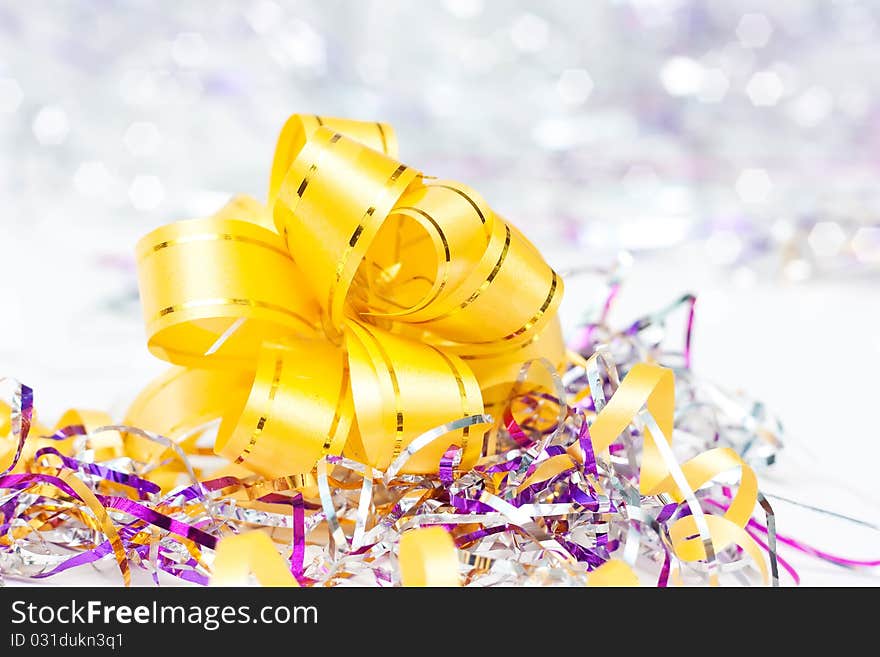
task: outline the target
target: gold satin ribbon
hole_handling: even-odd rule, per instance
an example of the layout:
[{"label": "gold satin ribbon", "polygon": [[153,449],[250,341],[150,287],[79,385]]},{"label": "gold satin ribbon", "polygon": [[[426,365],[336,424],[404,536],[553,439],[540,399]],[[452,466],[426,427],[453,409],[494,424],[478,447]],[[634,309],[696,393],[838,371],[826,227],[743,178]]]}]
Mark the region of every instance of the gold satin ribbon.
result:
[{"label": "gold satin ribbon", "polygon": [[[194,428],[211,416],[223,418],[214,450],[230,460],[268,478],[307,473],[323,455],[343,453],[376,467],[386,468],[416,436],[454,420],[483,413],[507,399],[523,361],[542,357],[561,367],[565,353],[556,312],[563,290],[562,281],[521,233],[495,213],[475,191],[459,183],[433,179],[397,160],[397,136],[388,124],[294,114],[283,127],[274,156],[267,205],[240,195],[211,217],[168,224],[145,236],[137,246],[138,277],[150,351],[179,367],[157,380],[135,401],[126,422],[175,434]],[[441,456],[451,443],[463,448],[461,468],[471,468],[480,457],[485,426],[465,426],[412,455],[404,473],[436,472]],[[155,456],[161,447],[126,437],[145,456]]]}]

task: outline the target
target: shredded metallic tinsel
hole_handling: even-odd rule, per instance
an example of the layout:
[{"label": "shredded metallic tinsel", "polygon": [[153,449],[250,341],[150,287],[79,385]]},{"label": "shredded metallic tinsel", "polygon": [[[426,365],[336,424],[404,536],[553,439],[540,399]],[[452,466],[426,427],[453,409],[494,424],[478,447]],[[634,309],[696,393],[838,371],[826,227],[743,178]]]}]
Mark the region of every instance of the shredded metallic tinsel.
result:
[{"label": "shredded metallic tinsel", "polygon": [[[162,464],[137,462],[126,456],[96,463],[84,428],[72,425],[55,433],[58,440],[74,437],[71,457],[46,446],[36,452],[23,473],[0,475],[0,571],[7,577],[40,579],[86,564],[115,558],[124,576],[129,566],[149,572],[158,585],[160,572],[197,584],[208,584],[214,547],[223,535],[267,527],[301,585],[399,585],[397,547],[401,533],[416,526],[441,525],[451,531],[459,551],[461,574],[466,585],[585,585],[587,573],[615,556],[634,567],[643,581],[662,585],[705,582],[711,576],[745,584],[757,580],[750,558],[734,545],[707,562],[682,563],[673,552],[667,530],[670,523],[693,508],[664,496],[640,496],[638,484],[642,430],[636,422],[613,444],[607,455],[593,454],[588,426],[635,362],[654,362],[674,369],[676,382],[675,455],[680,462],[711,448],[730,446],[753,468],[771,466],[782,445],[782,426],[759,402],[701,380],[690,368],[690,340],[695,299],[690,295],[617,331],[606,320],[619,283],[611,277],[607,303],[580,328],[571,349],[586,357],[599,353],[591,370],[573,366],[560,376],[548,363],[528,362],[523,369],[546,366],[554,382],[554,392],[518,394],[496,422],[498,429],[479,465],[469,472],[459,472],[460,448],[449,447],[433,476],[396,474],[408,455],[463,423],[486,419],[479,416],[462,419],[417,438],[385,472],[338,456],[321,460],[310,478],[267,480],[260,477],[199,479],[188,455],[166,438],[126,426],[101,427],[140,435],[175,449],[190,481],[165,495],[149,479],[150,472]],[[520,486],[538,465],[576,442],[587,456],[583,463],[529,487]],[[21,448],[27,438],[33,405],[31,389],[15,383],[9,396],[12,436]],[[753,521],[748,530],[768,552],[774,584],[779,582],[777,562],[797,577],[788,564],[777,559],[774,515],[767,499],[759,497],[765,522]],[[705,514],[723,513],[736,483],[717,480],[694,492]],[[73,475],[92,492],[118,535],[113,538],[81,494],[67,483]],[[669,348],[667,324],[678,316],[685,320],[683,347]]]}]

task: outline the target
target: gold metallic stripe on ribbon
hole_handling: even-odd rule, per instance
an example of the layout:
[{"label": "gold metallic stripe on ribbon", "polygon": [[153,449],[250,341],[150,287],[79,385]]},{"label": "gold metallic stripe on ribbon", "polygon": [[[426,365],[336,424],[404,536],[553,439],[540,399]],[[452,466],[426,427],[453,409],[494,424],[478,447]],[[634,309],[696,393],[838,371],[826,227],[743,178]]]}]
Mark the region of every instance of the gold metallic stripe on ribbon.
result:
[{"label": "gold metallic stripe on ribbon", "polygon": [[227,413],[218,433],[214,451],[236,463],[243,463],[251,470],[270,478],[310,471],[317,460],[327,453],[340,454],[348,434],[353,416],[353,408],[347,380],[348,373],[343,353],[327,341],[291,339],[284,342],[266,344],[261,354],[252,389],[240,412]]},{"label": "gold metallic stripe on ribbon", "polygon": [[386,135],[386,125],[378,122],[375,125],[379,134],[381,142],[381,149],[376,149],[393,157],[397,157],[397,151],[396,144],[393,152],[389,148],[389,135]]},{"label": "gold metallic stripe on ribbon", "polygon": [[[346,346],[348,350],[354,400],[361,441],[368,463],[384,469],[412,439],[429,430],[453,420],[482,412],[483,408],[479,387],[468,367],[458,357],[442,353],[433,347],[404,338],[375,327],[350,321],[346,325]],[[449,433],[443,444],[435,443],[413,455],[407,464],[407,472],[435,472],[446,449],[453,443],[463,448],[462,467],[471,467],[480,456],[480,441],[468,440],[468,428]]]},{"label": "gold metallic stripe on ribbon", "polygon": [[551,283],[548,295],[535,314],[527,320],[525,324],[515,330],[511,333],[501,338],[503,340],[511,340],[529,331],[544,315],[555,298],[557,290],[561,285],[561,281],[555,272],[551,270]]},{"label": "gold metallic stripe on ribbon", "polygon": [[[249,455],[251,451],[262,432],[268,419],[266,415],[261,415],[247,445],[243,449],[239,455],[233,461],[234,464],[242,464]],[[276,356],[274,367],[274,371],[268,394],[268,399],[266,403],[266,407],[267,415],[274,403],[280,382],[280,379],[283,367],[283,360]],[[219,441],[215,448],[219,451],[222,450],[223,444]]]},{"label": "gold metallic stripe on ribbon", "polygon": [[399,564],[402,585],[406,587],[457,587],[461,585],[458,569],[459,564],[457,550],[450,534],[441,527],[433,526],[408,530],[401,536],[399,548]]},{"label": "gold metallic stripe on ribbon", "polygon": [[481,223],[486,225],[491,217],[490,213],[481,198],[471,189],[460,183],[453,183],[436,180],[425,183],[425,187],[446,189],[462,197],[473,209],[479,218]]},{"label": "gold metallic stripe on ribbon", "polygon": [[389,124],[310,115],[294,114],[287,121],[283,127],[279,136],[271,170],[269,194],[269,207],[273,205],[278,195],[280,188],[293,160],[316,130],[323,126],[396,159],[398,150],[395,131]]},{"label": "gold metallic stripe on ribbon", "polygon": [[[256,299],[236,298],[209,298],[188,301],[161,309],[152,320],[156,321],[169,314],[200,308],[223,306],[244,306],[252,308],[270,310],[287,316],[299,322],[302,326],[311,327],[310,321],[302,316],[280,305]],[[214,352],[210,349],[202,355],[209,356]]]},{"label": "gold metallic stripe on ribbon", "polygon": [[314,302],[300,291],[303,278],[277,235],[255,224],[237,220],[209,218],[175,223],[159,228],[142,239],[137,248],[141,299],[147,323],[148,345],[154,354],[181,365],[251,368],[262,341],[292,334],[310,334],[319,321],[319,310]]},{"label": "gold metallic stripe on ribbon", "polygon": [[[172,248],[184,244],[195,242],[224,241],[238,242],[262,247],[276,252],[283,257],[287,257],[288,253],[280,248],[275,244],[241,235],[235,235],[227,233],[205,233],[201,234],[195,233],[177,239],[158,243],[153,245],[150,250],[152,252],[157,252],[167,248]],[[148,257],[150,253],[146,253],[143,257]]]},{"label": "gold metallic stripe on ribbon", "polygon": [[288,248],[310,283],[312,291],[325,311],[325,326],[332,331],[341,328],[343,304],[356,270],[387,215],[412,181],[416,179],[419,172],[357,142],[323,127],[317,129],[292,161],[280,187],[273,211],[277,227],[287,238]]},{"label": "gold metallic stripe on ribbon", "polygon": [[[444,361],[447,364],[455,379],[461,401],[461,407],[462,417],[467,417],[478,412],[482,412],[483,408],[481,403],[479,410],[470,408],[469,403],[469,396],[465,381],[466,377],[472,376],[469,370],[466,373],[460,370],[455,360],[446,354],[441,349],[433,348],[436,352]],[[468,452],[469,427],[465,426],[462,430],[462,441],[461,446],[462,452]]]}]

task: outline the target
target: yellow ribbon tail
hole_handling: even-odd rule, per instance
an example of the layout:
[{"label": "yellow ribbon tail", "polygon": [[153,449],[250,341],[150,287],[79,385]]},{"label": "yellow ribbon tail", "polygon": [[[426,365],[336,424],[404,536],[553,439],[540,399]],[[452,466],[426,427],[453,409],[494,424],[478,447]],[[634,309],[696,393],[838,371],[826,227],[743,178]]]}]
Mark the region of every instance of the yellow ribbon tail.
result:
[{"label": "yellow ribbon tail", "polygon": [[588,587],[635,587],[640,586],[639,580],[634,570],[626,563],[618,559],[613,559],[604,563],[589,574],[587,580]]},{"label": "yellow ribbon tail", "polygon": [[401,582],[404,587],[461,587],[457,550],[450,534],[441,527],[434,526],[409,530],[401,536],[399,547],[399,559]]},{"label": "yellow ribbon tail", "polygon": [[268,587],[299,587],[298,583],[290,571],[288,565],[278,552],[271,538],[262,531],[255,530],[247,533],[224,537],[216,546],[210,586],[246,586],[252,573],[260,585]]}]

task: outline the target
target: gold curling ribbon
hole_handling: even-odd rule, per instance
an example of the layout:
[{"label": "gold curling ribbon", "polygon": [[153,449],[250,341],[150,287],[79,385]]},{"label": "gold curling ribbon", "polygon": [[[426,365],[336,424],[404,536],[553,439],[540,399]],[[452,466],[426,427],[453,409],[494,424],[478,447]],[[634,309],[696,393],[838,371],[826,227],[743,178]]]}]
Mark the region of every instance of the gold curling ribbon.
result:
[{"label": "gold curling ribbon", "polygon": [[[307,473],[323,455],[343,453],[375,467],[387,467],[416,436],[457,419],[481,414],[506,399],[525,360],[543,357],[561,368],[565,353],[556,312],[563,292],[562,281],[521,233],[495,213],[475,191],[459,183],[429,178],[397,160],[397,138],[390,125],[294,114],[282,128],[272,165],[268,205],[240,195],[211,217],[165,225],[143,238],[137,246],[138,275],[150,351],[182,368],[161,377],[136,400],[127,420],[159,432],[184,433],[211,417],[223,417],[214,450],[231,461],[268,478]],[[411,456],[404,473],[434,472],[450,443],[463,447],[462,468],[472,467],[480,457],[485,424],[460,428]],[[164,449],[129,436],[146,457]]]}]

